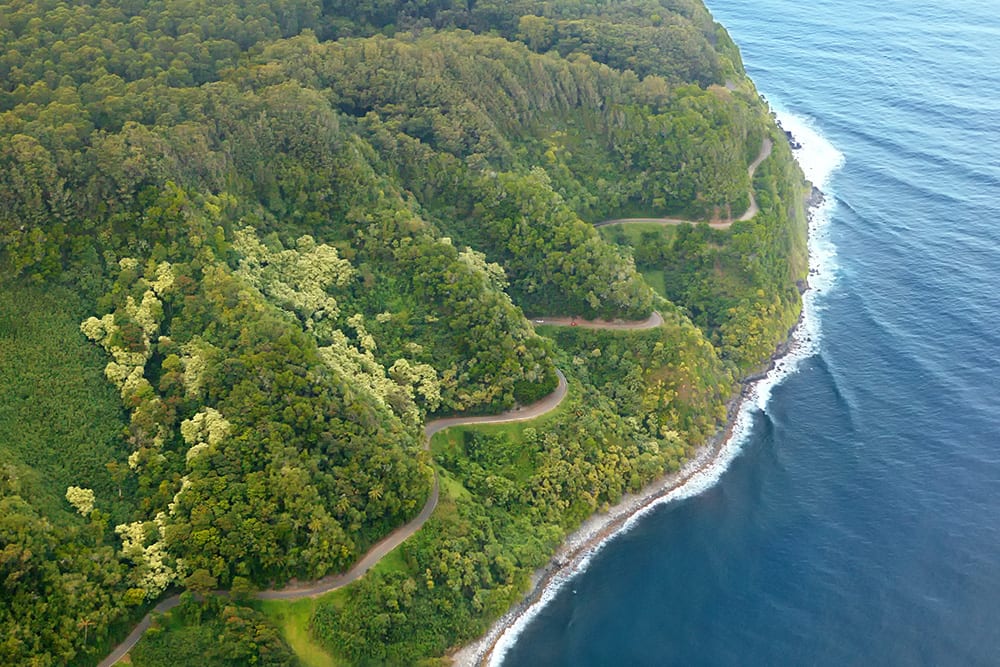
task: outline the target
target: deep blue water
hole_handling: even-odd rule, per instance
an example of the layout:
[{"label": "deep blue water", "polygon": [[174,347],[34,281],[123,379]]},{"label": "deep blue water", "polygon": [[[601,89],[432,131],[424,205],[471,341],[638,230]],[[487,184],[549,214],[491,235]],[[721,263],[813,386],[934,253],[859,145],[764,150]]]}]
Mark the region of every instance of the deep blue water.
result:
[{"label": "deep blue water", "polygon": [[663,506],[609,544],[522,630],[504,665],[1000,665],[1000,157],[1000,4],[995,0],[899,0],[871,1],[708,0],[709,7],[740,45],[749,74],[775,106],[812,126],[845,157],[824,187],[836,202],[829,214],[825,252],[833,282],[817,296],[822,334],[816,352],[772,392],[737,457],[716,484],[696,497]]}]

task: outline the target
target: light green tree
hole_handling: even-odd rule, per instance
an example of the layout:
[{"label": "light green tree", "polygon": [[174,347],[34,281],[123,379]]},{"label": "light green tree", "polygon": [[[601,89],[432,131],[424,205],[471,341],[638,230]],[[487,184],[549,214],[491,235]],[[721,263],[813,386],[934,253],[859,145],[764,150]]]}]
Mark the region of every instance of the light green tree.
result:
[{"label": "light green tree", "polygon": [[95,494],[91,489],[74,486],[68,486],[66,493],[66,498],[81,515],[86,517],[90,515],[94,508],[95,500]]}]

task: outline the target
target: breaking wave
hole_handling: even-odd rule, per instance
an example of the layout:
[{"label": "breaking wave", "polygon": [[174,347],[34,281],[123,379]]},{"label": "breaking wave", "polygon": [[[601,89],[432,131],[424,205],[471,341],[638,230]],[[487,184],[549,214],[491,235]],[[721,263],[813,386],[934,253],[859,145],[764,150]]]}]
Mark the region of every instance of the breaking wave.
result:
[{"label": "breaking wave", "polygon": [[523,631],[567,583],[586,570],[595,555],[614,538],[629,531],[645,516],[663,505],[695,496],[714,486],[740,451],[751,433],[755,411],[765,411],[773,389],[796,370],[800,362],[818,352],[821,330],[822,297],[834,286],[837,268],[835,247],[829,238],[828,226],[837,202],[830,185],[831,176],[844,164],[844,156],[816,127],[812,120],[776,108],[776,115],[782,128],[789,132],[798,146],[793,152],[806,177],[824,196],[814,198],[809,213],[809,289],[804,293],[802,317],[791,339],[787,354],[777,359],[769,373],[746,390],[728,438],[717,452],[704,448],[675,475],[676,485],[668,492],[652,500],[639,498],[623,510],[629,515],[617,530],[604,535],[607,525],[622,513],[593,521],[569,538],[563,551],[580,555],[560,566],[550,577],[536,600],[526,607],[501,620],[497,627],[502,629],[493,643],[487,636],[488,664],[492,667],[500,665]]}]

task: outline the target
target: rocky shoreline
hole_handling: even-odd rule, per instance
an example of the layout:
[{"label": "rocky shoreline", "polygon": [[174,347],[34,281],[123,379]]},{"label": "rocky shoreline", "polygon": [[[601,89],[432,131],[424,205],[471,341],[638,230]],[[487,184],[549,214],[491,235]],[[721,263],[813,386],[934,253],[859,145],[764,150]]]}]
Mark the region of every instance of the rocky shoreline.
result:
[{"label": "rocky shoreline", "polygon": [[[747,379],[738,395],[727,403],[727,420],[725,428],[708,440],[680,470],[655,480],[637,493],[625,495],[621,501],[606,511],[594,514],[564,540],[563,544],[546,565],[532,574],[531,592],[496,622],[484,636],[452,654],[453,664],[461,666],[486,665],[502,635],[532,606],[539,601],[555,580],[573,573],[636,515],[659,501],[668,494],[681,488],[695,476],[714,464],[732,435],[738,413],[752,388],[753,380]],[[757,379],[763,378],[776,362],[788,353],[792,343],[790,339],[781,344],[773,356],[767,370],[757,375]]]},{"label": "rocky shoreline", "polygon": [[[532,575],[530,592],[495,623],[482,637],[450,654],[453,664],[462,667],[482,666],[488,664],[501,638],[532,606],[536,604],[557,580],[567,578],[578,572],[581,567],[633,518],[668,495],[684,487],[693,477],[707,470],[716,463],[725,446],[731,438],[744,402],[750,397],[757,382],[766,378],[781,360],[793,352],[798,341],[796,335],[803,321],[801,312],[799,319],[776,349],[763,369],[740,380],[742,387],[738,395],[727,403],[726,427],[709,439],[679,471],[668,474],[652,482],[638,493],[625,495],[621,501],[606,511],[594,514],[569,535],[547,564]],[[825,195],[817,187],[812,187],[806,202],[808,219],[807,223],[811,228],[813,212],[825,201]],[[801,294],[809,289],[808,279],[798,286]]]}]

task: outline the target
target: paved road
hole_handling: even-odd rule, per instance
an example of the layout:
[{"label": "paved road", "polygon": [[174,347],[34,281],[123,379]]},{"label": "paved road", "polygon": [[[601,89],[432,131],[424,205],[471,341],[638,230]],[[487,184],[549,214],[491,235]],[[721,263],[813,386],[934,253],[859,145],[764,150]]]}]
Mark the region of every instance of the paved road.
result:
[{"label": "paved road", "polygon": [[594,227],[600,227],[618,224],[652,223],[667,226],[685,224],[699,224],[703,222],[716,229],[728,229],[736,221],[744,221],[752,219],[759,210],[752,185],[752,181],[756,170],[765,159],[770,156],[774,144],[770,138],[764,138],[758,155],[748,168],[748,173],[751,183],[749,194],[750,204],[747,210],[735,220],[709,222],[677,218],[622,218],[607,220],[595,223]]},{"label": "paved road", "polygon": [[[255,596],[259,599],[292,600],[318,596],[347,585],[361,577],[387,554],[420,529],[436,508],[439,497],[439,481],[435,473],[432,491],[422,510],[414,519],[393,531],[375,545],[347,572],[322,578],[304,585],[294,584],[281,589],[261,591]],[[425,447],[429,447],[430,438],[440,430],[458,425],[500,423],[533,419],[557,407],[567,393],[567,382],[562,372],[557,370],[559,382],[553,393],[534,404],[493,416],[473,417],[456,417],[434,420],[425,425]],[[538,324],[604,329],[645,329],[658,327],[664,322],[659,313],[655,312],[644,321],[595,321],[561,317],[533,319]],[[151,623],[153,613],[163,613],[179,605],[179,596],[175,595],[161,601],[105,659],[99,663],[99,667],[111,667],[124,657],[139,640]],[[675,218],[622,218],[595,223],[595,227],[610,225],[649,222],[666,225],[695,224],[700,222]],[[772,141],[765,137],[759,154],[747,169],[752,182],[755,170],[771,153]],[[749,208],[737,219],[748,220],[758,213],[758,206],[751,186]],[[732,225],[733,221],[707,223],[712,227],[724,229]]]},{"label": "paved road", "polygon": [[[293,600],[318,596],[345,586],[357,580],[389,553],[420,529],[432,514],[439,501],[439,480],[435,472],[432,491],[420,513],[414,519],[394,530],[377,543],[348,571],[303,584],[293,584],[284,588],[261,591],[254,596],[258,599],[271,600]],[[532,420],[556,408],[568,394],[568,385],[564,374],[557,369],[558,383],[554,391],[535,403],[492,416],[442,418],[427,422],[424,428],[425,448],[429,448],[430,438],[439,431],[458,425],[499,423]],[[111,667],[124,657],[138,642],[151,624],[153,613],[163,613],[177,606],[181,600],[178,594],[162,600],[105,659],[99,663],[99,667]]]},{"label": "paved road", "polygon": [[[376,544],[348,571],[302,584],[294,583],[283,588],[260,591],[254,597],[265,600],[294,600],[318,596],[345,586],[357,580],[388,554],[422,527],[432,514],[439,501],[439,481],[435,471],[432,492],[418,516],[393,531]],[[439,431],[458,425],[505,423],[534,419],[556,408],[569,392],[565,375],[557,368],[558,384],[552,393],[533,404],[490,416],[466,417],[461,416],[431,420],[424,426],[425,448],[429,448],[430,439]],[[163,613],[177,606],[180,600],[178,594],[162,600],[105,659],[99,663],[99,667],[111,667],[124,657],[138,642],[151,624],[153,613]],[[601,329],[645,329],[659,326],[664,322],[659,313],[655,312],[643,321],[592,321],[567,318],[541,318],[533,320],[535,323]]]},{"label": "paved road", "polygon": [[755,216],[759,210],[755,197],[752,181],[757,168],[771,153],[773,146],[772,140],[766,137],[763,141],[760,152],[753,162],[748,166],[748,174],[750,181],[750,187],[749,192],[750,204],[748,208],[739,218],[740,221],[744,221],[749,220]]},{"label": "paved road", "polygon": [[145,631],[150,627],[153,613],[164,613],[177,606],[180,601],[180,595],[175,595],[165,599],[155,606],[153,610],[143,618],[127,637],[127,638],[114,649],[111,654],[99,663],[99,667],[110,667],[115,664],[127,654],[141,638]]},{"label": "paved road", "polygon": [[[307,597],[315,597],[350,584],[362,576],[382,558],[419,530],[430,517],[437,505],[439,498],[439,480],[435,473],[432,492],[418,516],[393,531],[376,544],[349,570],[341,574],[331,575],[304,585],[292,585],[281,589],[262,591],[255,596],[259,599],[295,600]],[[430,439],[438,432],[453,426],[473,424],[487,424],[530,420],[542,415],[558,406],[568,392],[568,385],[562,372],[557,369],[558,381],[556,389],[547,396],[532,404],[496,415],[475,417],[456,417],[437,419],[426,423],[424,428],[425,448],[429,448]]]},{"label": "paved road", "polygon": [[655,328],[664,324],[661,314],[654,311],[647,319],[639,321],[615,320],[589,320],[567,317],[545,317],[537,318],[530,320],[537,325],[578,326],[583,328],[598,329],[623,330],[634,330]]}]

